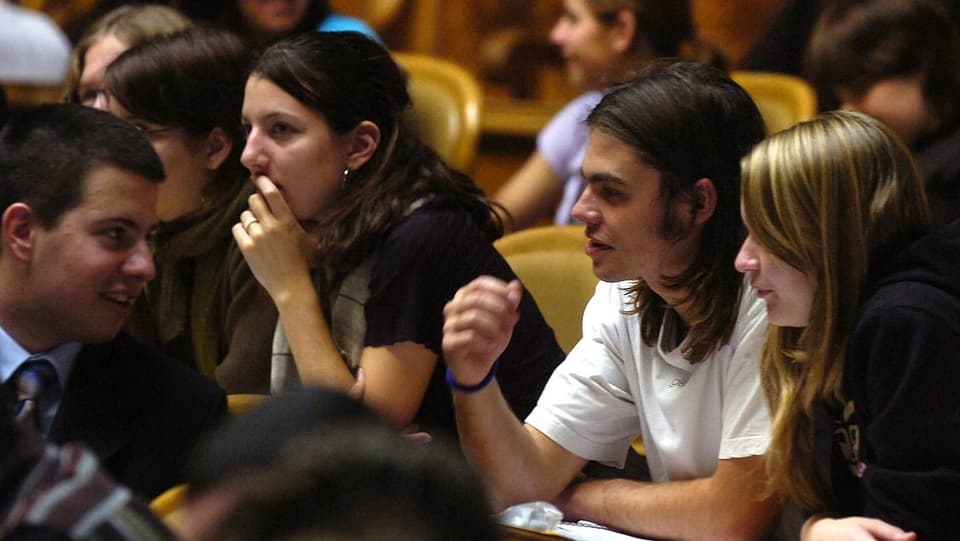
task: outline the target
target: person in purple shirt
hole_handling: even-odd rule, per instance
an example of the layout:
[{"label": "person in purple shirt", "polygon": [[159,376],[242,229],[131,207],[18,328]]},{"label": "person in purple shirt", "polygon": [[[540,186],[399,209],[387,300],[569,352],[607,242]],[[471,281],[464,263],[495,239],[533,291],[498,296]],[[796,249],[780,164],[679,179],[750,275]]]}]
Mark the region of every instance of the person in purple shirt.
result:
[{"label": "person in purple shirt", "polygon": [[569,81],[586,92],[565,106],[538,135],[535,151],[493,197],[507,212],[501,214],[508,230],[519,230],[536,224],[552,214],[555,224],[575,223],[570,211],[586,185],[579,170],[586,147],[587,129],[584,122],[588,114],[600,100],[606,88],[629,79],[638,70],[657,57],[679,57],[684,46],[691,45],[695,59],[720,66],[723,62],[711,48],[697,40],[689,0],[665,2],[649,0],[565,0],[562,14],[551,31],[550,38],[560,49],[565,62]]}]

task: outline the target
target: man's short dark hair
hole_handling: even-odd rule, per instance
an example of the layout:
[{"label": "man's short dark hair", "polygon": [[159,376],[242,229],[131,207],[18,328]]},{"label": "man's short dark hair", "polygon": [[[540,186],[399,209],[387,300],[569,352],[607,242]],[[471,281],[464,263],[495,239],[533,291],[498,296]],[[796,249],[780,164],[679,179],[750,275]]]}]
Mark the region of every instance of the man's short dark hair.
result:
[{"label": "man's short dark hair", "polygon": [[43,227],[49,228],[55,225],[63,214],[81,203],[88,174],[98,166],[113,166],[136,174],[151,182],[161,182],[165,176],[162,164],[151,144],[139,130],[109,113],[74,104],[50,104],[14,114],[0,132],[0,212],[17,202],[27,203],[36,213]]},{"label": "man's short dark hair", "polygon": [[427,446],[416,446],[402,439],[385,421],[359,402],[327,389],[305,387],[270,400],[265,404],[228,422],[198,447],[187,473],[193,497],[220,492],[232,500],[232,507],[210,539],[256,540],[339,539],[354,541],[394,539],[491,541],[500,537],[482,486],[459,452],[444,441],[433,441]]}]

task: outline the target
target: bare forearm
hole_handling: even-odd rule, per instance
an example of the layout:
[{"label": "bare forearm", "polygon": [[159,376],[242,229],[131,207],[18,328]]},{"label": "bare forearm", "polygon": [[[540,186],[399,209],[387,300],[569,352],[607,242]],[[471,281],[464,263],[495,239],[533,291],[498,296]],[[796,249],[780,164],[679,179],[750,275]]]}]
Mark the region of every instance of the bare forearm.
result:
[{"label": "bare forearm", "polygon": [[652,484],[622,479],[590,480],[573,484],[557,500],[567,519],[585,519],[617,529],[649,537],[694,540],[717,540],[730,539],[741,540],[760,539],[767,533],[780,509],[774,501],[758,501],[759,488],[748,480],[742,480],[739,485],[725,486],[713,478]]},{"label": "bare forearm", "polygon": [[461,444],[468,460],[478,471],[486,483],[494,509],[500,509],[521,502],[553,498],[566,486],[583,465],[584,461],[560,448],[532,429],[525,426],[512,414],[496,383],[481,391],[470,395],[453,393]]},{"label": "bare forearm", "polygon": [[346,391],[355,383],[355,379],[343,361],[339,349],[334,341],[328,324],[323,315],[311,283],[307,282],[308,286],[301,284],[292,286],[290,290],[274,299],[277,305],[280,320],[295,360],[298,373],[302,382],[326,386]]}]

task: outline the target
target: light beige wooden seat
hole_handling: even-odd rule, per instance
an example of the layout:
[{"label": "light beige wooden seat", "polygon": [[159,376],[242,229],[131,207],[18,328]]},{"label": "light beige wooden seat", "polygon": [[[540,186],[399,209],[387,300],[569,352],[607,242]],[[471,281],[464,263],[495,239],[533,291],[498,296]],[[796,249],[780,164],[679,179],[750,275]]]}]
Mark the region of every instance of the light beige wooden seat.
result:
[{"label": "light beige wooden seat", "polygon": [[393,55],[398,64],[409,73],[408,87],[413,103],[408,120],[419,138],[433,148],[448,164],[462,171],[469,171],[474,161],[480,130],[480,120],[482,101],[482,91],[475,77],[464,68],[452,62],[422,54],[397,52]]},{"label": "light beige wooden seat", "polygon": [[552,225],[532,228],[509,234],[496,241],[494,245],[507,261],[535,300],[547,322],[555,331],[558,342],[568,353],[580,338],[582,333],[581,323],[583,310],[595,290],[597,279],[592,270],[592,262],[585,252],[586,239],[583,225],[557,226]]},{"label": "light beige wooden seat", "polygon": [[768,134],[775,133],[815,116],[817,112],[817,98],[812,86],[804,79],[786,74],[757,71],[735,70],[730,73],[732,79],[743,87],[753,99],[762,115]]}]

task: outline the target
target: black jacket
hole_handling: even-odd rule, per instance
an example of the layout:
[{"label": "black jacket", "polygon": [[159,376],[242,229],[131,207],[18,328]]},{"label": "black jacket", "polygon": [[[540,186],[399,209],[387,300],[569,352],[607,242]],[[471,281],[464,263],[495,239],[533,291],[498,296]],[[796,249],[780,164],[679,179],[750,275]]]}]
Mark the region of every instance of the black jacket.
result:
[{"label": "black jacket", "polygon": [[876,517],[910,531],[917,531],[920,541],[955,540],[960,533],[960,220],[941,230],[924,236],[880,265],[866,293],[849,346],[844,378],[845,405],[837,408],[825,408],[817,427],[817,447],[820,472],[833,491],[835,510],[844,514]]},{"label": "black jacket", "polygon": [[918,143],[914,150],[918,166],[924,178],[931,218],[934,228],[941,228],[960,217],[960,126],[954,125],[926,138]]},{"label": "black jacket", "polygon": [[82,442],[94,452],[111,475],[144,498],[151,499],[170,487],[181,482],[181,470],[198,438],[226,415],[226,399],[224,393],[215,383],[181,363],[164,357],[122,334],[108,343],[83,346],[64,390],[61,404],[49,435],[51,441],[58,444],[75,441]]}]

